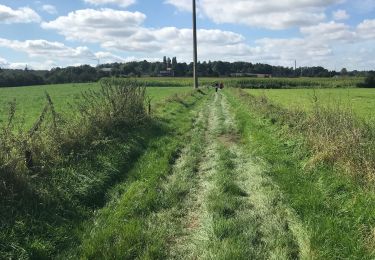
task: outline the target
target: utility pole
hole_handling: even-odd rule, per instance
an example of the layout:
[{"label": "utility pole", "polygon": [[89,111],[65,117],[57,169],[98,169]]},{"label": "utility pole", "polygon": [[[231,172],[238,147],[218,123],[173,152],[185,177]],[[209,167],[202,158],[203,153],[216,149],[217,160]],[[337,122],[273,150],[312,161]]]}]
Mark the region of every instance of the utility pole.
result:
[{"label": "utility pole", "polygon": [[193,68],[194,84],[194,88],[196,89],[198,88],[198,84],[197,65],[197,55],[197,34],[196,15],[196,0],[192,0],[193,10],[193,53],[194,59]]}]

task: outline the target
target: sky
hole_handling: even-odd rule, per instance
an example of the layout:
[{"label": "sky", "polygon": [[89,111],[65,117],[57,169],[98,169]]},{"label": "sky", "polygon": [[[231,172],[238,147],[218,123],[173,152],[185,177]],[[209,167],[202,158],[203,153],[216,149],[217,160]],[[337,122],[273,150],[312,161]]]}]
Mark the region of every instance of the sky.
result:
[{"label": "sky", "polygon": [[[163,56],[176,57],[178,61],[192,62],[192,0],[38,0],[0,0],[0,68],[19,68],[46,69],[84,64],[96,65],[106,63],[140,60],[161,61]],[[292,67],[297,59],[297,66],[322,66],[332,70],[375,70],[375,0],[245,0],[197,0],[198,16],[197,20],[198,32],[198,55],[200,61],[242,61]]]}]

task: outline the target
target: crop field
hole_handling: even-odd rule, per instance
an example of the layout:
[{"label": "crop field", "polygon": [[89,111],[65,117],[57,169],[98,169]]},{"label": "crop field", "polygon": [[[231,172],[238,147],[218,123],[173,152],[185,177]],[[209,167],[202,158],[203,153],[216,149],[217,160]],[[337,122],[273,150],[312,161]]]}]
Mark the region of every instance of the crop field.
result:
[{"label": "crop field", "polygon": [[[0,88],[0,123],[8,119],[9,102],[16,100],[17,108],[16,114],[18,120],[24,120],[24,124],[26,128],[32,127],[32,125],[40,115],[46,102],[45,93],[46,92],[50,95],[55,106],[57,112],[64,114],[70,113],[72,108],[70,106],[79,101],[82,92],[90,90],[98,90],[100,86],[96,83],[88,83],[84,84],[65,84],[41,86],[22,87],[12,88]],[[153,103],[159,102],[166,97],[175,93],[183,93],[191,89],[190,87],[155,87],[151,84],[146,93],[151,97]]]},{"label": "crop field", "polygon": [[311,110],[315,99],[322,105],[340,106],[345,108],[349,108],[353,110],[355,114],[364,119],[369,120],[375,120],[375,91],[372,89],[348,88],[346,89],[272,89],[262,90],[256,89],[248,90],[246,91],[252,95],[259,96],[265,96],[275,103],[288,108],[299,108],[307,111]]},{"label": "crop field", "polygon": [[[260,79],[206,78],[201,80],[202,88],[192,90],[190,79],[144,78],[136,82],[123,79],[106,78],[97,83],[56,85],[0,89],[1,124],[0,135],[0,259],[363,259],[375,259],[375,127],[371,120],[375,106],[375,93],[371,90],[352,88],[358,79]],[[354,111],[354,115],[333,108],[323,109],[326,105],[340,103]],[[217,92],[208,86],[220,80],[227,86]],[[18,103],[16,113],[6,105],[15,98]],[[297,108],[311,112],[314,98],[317,113],[298,113]],[[20,122],[19,116],[25,119],[24,128],[14,132]],[[255,89],[273,85],[288,89]],[[148,113],[148,97],[151,98],[152,113]],[[82,91],[94,90],[90,95],[82,96]],[[44,92],[49,92],[52,102],[48,101]],[[64,114],[63,121],[56,113]],[[349,88],[336,88],[344,84]],[[266,96],[269,102],[265,102],[262,96]]]}]

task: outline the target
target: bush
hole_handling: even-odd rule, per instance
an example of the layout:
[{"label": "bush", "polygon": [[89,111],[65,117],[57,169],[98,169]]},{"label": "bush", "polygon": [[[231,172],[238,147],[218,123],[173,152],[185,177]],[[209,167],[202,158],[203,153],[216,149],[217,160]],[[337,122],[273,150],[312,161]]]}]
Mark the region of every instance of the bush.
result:
[{"label": "bush", "polygon": [[131,163],[132,158],[140,152],[138,145],[144,141],[134,132],[143,131],[143,125],[149,122],[145,108],[145,88],[136,82],[118,79],[105,79],[100,82],[101,86],[100,90],[83,93],[79,103],[72,105],[73,116],[64,119],[55,110],[51,97],[46,92],[46,105],[32,128],[28,131],[15,123],[16,105],[14,101],[10,104],[8,119],[0,125],[0,259],[49,259],[61,247],[75,239],[75,234],[66,234],[80,221],[89,215],[93,208],[105,202],[104,193],[121,175],[120,167],[125,167],[124,164]]},{"label": "bush", "polygon": [[46,93],[46,104],[40,116],[28,132],[14,123],[16,111],[16,105],[14,101],[10,105],[8,120],[0,126],[0,194],[2,198],[11,198],[15,194],[21,195],[29,189],[25,186],[30,185],[29,178],[43,178],[43,174],[48,172],[58,165],[68,160],[73,155],[90,149],[92,144],[124,130],[140,126],[147,118],[145,106],[146,93],[145,88],[134,81],[119,79],[103,79],[100,83],[102,88],[98,91],[91,91],[83,93],[79,103],[72,105],[72,110],[77,111],[76,118],[63,119],[55,110],[50,96]]},{"label": "bush", "polygon": [[365,82],[365,87],[370,88],[375,88],[375,72],[372,72],[366,77]]},{"label": "bush", "polygon": [[369,72],[363,83],[358,84],[358,87],[369,88],[375,88],[375,72],[371,71],[373,72]]},{"label": "bush", "polygon": [[286,109],[273,104],[264,96],[260,97],[256,97],[242,91],[238,92],[249,104],[256,111],[270,119],[272,123],[278,123],[287,127],[288,133],[300,135],[304,137],[305,143],[311,152],[310,157],[305,166],[310,169],[322,164],[333,166],[337,166],[353,176],[359,181],[373,185],[375,178],[375,125],[356,118],[351,109],[340,104],[322,105],[316,99],[313,110],[309,114],[297,109]]}]

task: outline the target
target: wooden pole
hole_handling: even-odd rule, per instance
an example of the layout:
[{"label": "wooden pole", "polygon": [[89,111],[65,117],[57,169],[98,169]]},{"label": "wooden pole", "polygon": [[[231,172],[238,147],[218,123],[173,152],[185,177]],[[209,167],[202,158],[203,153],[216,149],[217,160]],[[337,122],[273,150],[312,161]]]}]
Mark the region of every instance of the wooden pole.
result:
[{"label": "wooden pole", "polygon": [[194,88],[196,89],[198,88],[198,84],[197,65],[197,43],[197,33],[196,14],[196,0],[192,0],[193,8],[193,53],[194,59],[193,68],[194,84]]}]

